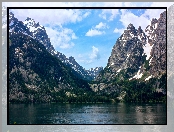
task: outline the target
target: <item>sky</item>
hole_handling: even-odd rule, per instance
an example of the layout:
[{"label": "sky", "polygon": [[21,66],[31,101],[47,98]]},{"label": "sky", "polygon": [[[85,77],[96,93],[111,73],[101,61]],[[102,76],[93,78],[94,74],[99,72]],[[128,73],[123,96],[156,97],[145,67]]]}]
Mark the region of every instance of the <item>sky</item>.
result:
[{"label": "sky", "polygon": [[[101,66],[105,67],[111,54],[113,46],[115,45],[116,41],[131,22],[137,29],[140,25],[143,30],[149,25],[153,17],[159,19],[160,15],[164,10],[160,9],[46,9],[15,9],[11,10],[19,21],[25,21],[27,17],[33,18],[37,24],[38,21],[40,25],[44,26],[49,37],[52,45],[54,46],[55,50],[60,52],[64,54],[68,57],[73,56],[78,63],[86,69],[94,68]],[[112,6],[118,6],[122,7],[124,6],[128,7],[137,6],[142,6],[153,7],[160,6],[167,7],[172,4],[150,2],[146,3],[122,2],[117,2],[87,3],[70,3],[62,3],[58,5],[61,6],[103,6],[107,7]],[[51,5],[43,3],[45,4],[40,4],[40,6],[56,6],[56,3]],[[5,6],[10,6],[10,3],[4,3]],[[11,5],[20,7],[16,3]],[[27,6],[27,4],[21,4],[21,6]],[[28,4],[28,6],[32,6],[32,4]],[[37,6],[37,3],[34,5]]]}]

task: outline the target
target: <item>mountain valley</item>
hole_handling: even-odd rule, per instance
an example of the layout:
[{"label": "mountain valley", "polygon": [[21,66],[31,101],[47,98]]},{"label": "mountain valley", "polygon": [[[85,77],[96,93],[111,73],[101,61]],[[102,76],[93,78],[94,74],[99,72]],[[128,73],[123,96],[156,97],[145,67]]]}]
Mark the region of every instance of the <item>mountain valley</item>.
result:
[{"label": "mountain valley", "polygon": [[154,18],[144,31],[140,27],[136,29],[133,24],[129,24],[122,35],[117,39],[114,45],[106,67],[98,67],[87,70],[78,64],[73,56],[68,58],[63,54],[58,51],[56,51],[51,43],[44,27],[37,23],[33,19],[28,18],[23,22],[14,17],[14,15],[11,11],[9,14],[9,45],[8,49],[9,53],[8,64],[9,65],[8,70],[9,78],[8,82],[9,98],[9,102],[31,103],[32,102],[67,102],[72,103],[89,102],[93,103],[102,102],[117,102],[121,101],[128,102],[166,102],[166,98],[167,76],[166,71],[167,67],[166,40],[166,12],[164,12],[159,15],[159,19]]}]

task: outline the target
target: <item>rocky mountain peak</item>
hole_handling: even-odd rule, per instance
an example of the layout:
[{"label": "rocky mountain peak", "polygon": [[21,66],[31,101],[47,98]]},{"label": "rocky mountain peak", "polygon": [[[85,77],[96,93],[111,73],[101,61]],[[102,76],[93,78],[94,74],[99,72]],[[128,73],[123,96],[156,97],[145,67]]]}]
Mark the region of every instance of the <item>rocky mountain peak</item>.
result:
[{"label": "rocky mountain peak", "polygon": [[27,17],[26,21],[33,20],[29,17]]},{"label": "rocky mountain peak", "polygon": [[11,11],[9,14],[9,33],[12,34],[22,33],[31,37],[32,37],[32,33],[29,31],[28,27],[25,26],[22,21],[18,21],[18,20]]},{"label": "rocky mountain peak", "polygon": [[[45,30],[44,29],[44,27],[43,26],[38,23],[40,22],[36,23],[34,20],[34,19],[27,17],[27,19],[23,22],[25,26],[27,26],[29,28],[35,28],[36,31],[38,28]],[[34,32],[34,29],[33,30]]]},{"label": "rocky mountain peak", "polygon": [[155,18],[153,18],[151,22],[151,25],[153,25],[157,23],[159,21]]},{"label": "rocky mountain peak", "polygon": [[143,33],[143,31],[141,27],[142,26],[139,26],[137,32],[138,34]]},{"label": "rocky mountain peak", "polygon": [[160,14],[160,18],[158,19],[165,19],[166,17],[166,11],[165,11]]},{"label": "rocky mountain peak", "polygon": [[127,30],[135,31],[136,30],[133,24],[130,23],[127,28]]},{"label": "rocky mountain peak", "polygon": [[135,26],[134,28],[133,24],[130,23],[127,28],[128,29],[135,29]]},{"label": "rocky mountain peak", "polygon": [[11,11],[9,14],[9,19],[15,18],[14,17],[14,15]]},{"label": "rocky mountain peak", "polygon": [[[91,86],[95,92],[97,87],[100,90],[106,89],[110,91],[115,92],[119,86],[114,82],[119,81],[123,81],[127,79],[130,81],[131,80],[137,80],[143,82],[143,83],[147,81],[151,78],[155,79],[153,78],[161,79],[162,75],[164,78],[166,71],[166,12],[161,13],[159,20],[155,18],[151,20],[151,24],[146,27],[145,32],[142,30],[140,26],[136,30],[132,23],[130,23],[127,28],[124,32],[117,40],[112,50],[111,55],[108,60],[107,68],[106,66],[103,71],[97,76],[96,80],[98,84],[92,85]],[[156,86],[157,82],[153,82],[155,87],[160,87],[158,83],[158,86]]]},{"label": "rocky mountain peak", "polygon": [[32,19],[28,17],[27,18],[24,22],[24,25],[29,26],[34,26],[35,24],[35,23],[34,19]]},{"label": "rocky mountain peak", "polygon": [[130,39],[131,39],[136,36],[137,36],[137,31],[133,25],[133,24],[130,23],[127,28],[127,29],[123,31],[125,32],[121,35],[120,40],[124,41]]}]

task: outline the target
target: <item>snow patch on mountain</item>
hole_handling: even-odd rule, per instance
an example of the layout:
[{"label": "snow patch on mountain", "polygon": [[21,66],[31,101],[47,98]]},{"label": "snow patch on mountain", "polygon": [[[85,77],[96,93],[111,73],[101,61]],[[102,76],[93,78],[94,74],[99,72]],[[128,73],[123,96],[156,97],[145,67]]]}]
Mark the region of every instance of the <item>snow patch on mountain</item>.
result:
[{"label": "snow patch on mountain", "polygon": [[122,70],[120,68],[118,71],[117,69],[117,73],[118,73]]},{"label": "snow patch on mountain", "polygon": [[147,44],[143,46],[144,52],[147,56],[146,59],[147,61],[149,59],[150,55],[153,45],[152,45],[149,43],[147,43]]},{"label": "snow patch on mountain", "polygon": [[34,33],[35,32],[39,29],[42,29],[44,27],[39,24],[36,24],[34,20],[30,18],[28,18],[23,22],[24,24],[24,25],[28,27],[29,31]]},{"label": "snow patch on mountain", "polygon": [[148,76],[145,80],[146,81],[150,79],[151,77],[152,79],[152,75]]},{"label": "snow patch on mountain", "polygon": [[112,61],[111,65],[115,65],[114,64]]},{"label": "snow patch on mountain", "polygon": [[140,73],[140,69],[139,69],[136,75],[129,79],[130,80],[134,79],[132,78],[138,79],[142,77],[143,75],[143,73]]}]

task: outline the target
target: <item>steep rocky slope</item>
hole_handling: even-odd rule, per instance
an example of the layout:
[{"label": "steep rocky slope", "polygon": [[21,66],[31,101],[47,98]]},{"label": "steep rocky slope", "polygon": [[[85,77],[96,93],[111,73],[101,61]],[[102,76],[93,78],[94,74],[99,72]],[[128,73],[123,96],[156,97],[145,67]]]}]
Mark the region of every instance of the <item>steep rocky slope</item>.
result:
[{"label": "steep rocky slope", "polygon": [[48,102],[56,100],[60,100],[58,98],[60,91],[64,91],[62,94],[69,90],[80,91],[90,91],[88,83],[82,79],[78,77],[73,74],[74,70],[68,67],[64,64],[56,57],[51,55],[40,42],[34,39],[29,36],[22,33],[18,33],[12,32],[14,33],[10,33],[9,42],[9,72],[9,83],[8,81],[9,89],[9,101],[26,102]]},{"label": "steep rocky slope", "polygon": [[95,91],[99,93],[114,94],[120,99],[120,95],[121,96],[128,98],[133,95],[126,96],[132,90],[137,90],[145,92],[149,91],[148,92],[152,93],[157,91],[161,93],[166,94],[166,66],[167,68],[166,57],[166,11],[160,14],[160,19],[152,19],[151,24],[146,27],[145,31],[143,31],[140,26],[137,30],[132,24],[129,24],[127,28],[121,36],[117,40],[112,50],[111,55],[108,60],[108,64],[104,69],[91,84],[91,88]]}]

